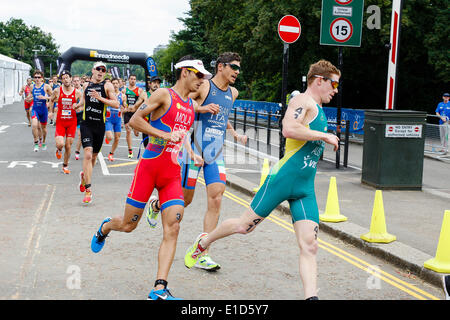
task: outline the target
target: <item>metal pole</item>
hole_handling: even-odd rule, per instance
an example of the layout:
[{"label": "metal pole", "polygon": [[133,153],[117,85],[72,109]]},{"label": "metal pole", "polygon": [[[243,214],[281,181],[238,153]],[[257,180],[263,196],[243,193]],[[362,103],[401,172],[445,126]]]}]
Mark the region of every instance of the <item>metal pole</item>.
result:
[{"label": "metal pole", "polygon": [[[339,84],[338,97],[337,116],[336,133],[338,137],[339,138],[340,138],[341,128],[341,117],[342,99],[343,83],[342,76],[339,82]],[[338,67],[341,72],[342,75],[343,72],[343,55],[342,48],[343,47],[339,46],[338,61]],[[336,168],[339,169],[340,167],[340,142],[339,145],[337,152],[336,150]]]},{"label": "metal pole", "polygon": [[267,141],[266,139],[267,145],[267,154],[271,155],[271,128],[270,130],[271,124],[271,114],[272,113],[268,112],[267,130]]},{"label": "metal pole", "polygon": [[348,166],[348,158],[349,140],[350,122],[349,120],[346,120],[346,128],[345,137],[344,154],[344,167],[347,168]]},{"label": "metal pole", "polygon": [[286,101],[287,90],[288,74],[289,51],[289,43],[284,43],[283,55],[282,78],[282,86],[281,101],[282,107],[279,122],[280,133],[279,131],[280,138],[280,142],[279,155],[280,160],[284,156],[285,148],[285,139],[282,133],[282,121],[285,114],[287,108]]}]

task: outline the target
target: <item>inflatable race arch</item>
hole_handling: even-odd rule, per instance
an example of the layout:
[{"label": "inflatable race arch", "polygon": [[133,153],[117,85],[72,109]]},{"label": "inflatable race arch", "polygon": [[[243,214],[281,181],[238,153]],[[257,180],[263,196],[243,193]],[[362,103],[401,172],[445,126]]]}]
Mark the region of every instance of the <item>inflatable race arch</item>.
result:
[{"label": "inflatable race arch", "polygon": [[156,65],[152,57],[149,57],[146,53],[132,52],[119,52],[103,50],[74,47],[71,47],[59,57],[57,61],[58,67],[58,77],[64,69],[70,71],[72,63],[77,60],[100,61],[107,63],[140,65],[144,68],[146,77],[146,87],[148,91],[148,83],[151,77],[158,75]]}]

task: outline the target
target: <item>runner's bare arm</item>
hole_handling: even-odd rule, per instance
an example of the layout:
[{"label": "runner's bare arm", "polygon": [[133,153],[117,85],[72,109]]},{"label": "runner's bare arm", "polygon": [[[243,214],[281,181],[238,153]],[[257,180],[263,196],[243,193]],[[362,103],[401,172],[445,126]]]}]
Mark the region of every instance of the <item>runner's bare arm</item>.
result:
[{"label": "runner's bare arm", "polygon": [[59,90],[55,90],[51,93],[49,101],[48,100],[47,105],[52,105],[52,104],[57,102],[59,98]]},{"label": "runner's bare arm", "polygon": [[236,88],[232,87],[231,88],[233,100],[233,102],[236,100],[239,94],[239,92]]},{"label": "runner's bare arm", "polygon": [[79,109],[80,109],[84,108],[85,102],[85,94],[84,96],[83,92],[79,91],[80,95],[80,99],[78,103],[76,108]]},{"label": "runner's bare arm", "polygon": [[[52,95],[53,91],[51,87],[49,86],[51,85],[45,84],[44,87],[44,89],[46,93],[48,98]],[[59,87],[54,90],[56,91],[60,88]]]},{"label": "runner's bare arm", "polygon": [[[42,98],[46,100],[46,104],[49,111],[53,109],[52,108],[53,104],[51,102],[54,92],[58,91],[59,93],[59,90],[52,90],[50,86],[47,84],[44,85],[44,90],[46,94],[47,95]],[[59,99],[59,96],[58,97]]]},{"label": "runner's bare arm", "polygon": [[127,109],[128,103],[128,102],[126,94],[122,92],[122,97],[123,105],[121,111],[125,111],[126,107]]},{"label": "runner's bare arm", "polygon": [[184,146],[186,151],[189,155],[192,161],[193,160],[194,161],[194,165],[198,167],[204,166],[203,165],[204,163],[204,159],[199,155],[194,152],[191,145],[191,136],[193,133],[193,128],[191,128],[187,133],[184,139]]},{"label": "runner's bare arm", "polygon": [[211,103],[207,105],[202,105],[204,102],[208,94],[209,90],[209,82],[203,82],[199,89],[196,91],[190,94],[189,97],[195,102],[196,102],[194,105],[194,109],[195,113],[208,113],[217,114],[220,112],[220,108],[219,104]]},{"label": "runner's bare arm", "polygon": [[234,129],[230,121],[228,121],[227,124],[227,130],[229,130],[234,138],[234,139],[238,140],[241,144],[246,145],[248,138],[248,136],[244,134],[242,135],[238,134]]},{"label": "runner's bare arm", "polygon": [[[159,113],[162,115],[164,111],[169,107],[171,99],[168,90],[162,89],[158,89],[150,96],[134,114],[131,118],[129,122],[130,126],[140,132],[159,138],[166,140],[171,140],[171,133],[160,130],[153,127],[145,118],[147,115]],[[159,112],[161,108],[163,112]]]},{"label": "runner's bare arm", "polygon": [[[233,137],[241,143],[241,144],[246,145],[248,138],[248,136],[244,134],[242,135],[238,134],[234,129],[230,121],[228,121],[227,126],[227,130],[230,130]],[[239,92],[236,88],[232,87],[231,87],[233,102],[238,98]]]},{"label": "runner's bare arm", "polygon": [[315,104],[306,95],[302,94],[296,96],[290,100],[289,104],[284,117],[282,121],[283,127],[282,133],[284,137],[297,140],[306,141],[310,141],[321,140],[334,146],[337,151],[339,138],[332,134],[322,132],[310,129],[307,122],[310,117],[310,113],[314,110]]},{"label": "runner's bare arm", "polygon": [[129,112],[134,112],[145,102],[146,96],[145,98],[146,93],[141,89],[139,91],[139,95],[138,99],[134,105],[134,107],[132,111]]},{"label": "runner's bare arm", "polygon": [[76,100],[80,102],[74,104],[73,107],[76,111],[76,112],[80,112],[82,108],[83,105],[84,107],[84,102],[83,100],[83,104],[80,105],[81,101],[82,100],[84,99],[84,95],[80,91],[76,89],[75,94]]},{"label": "runner's bare arm", "polygon": [[209,92],[209,85],[210,87],[209,81],[203,81],[198,90],[189,94],[189,97],[193,100],[197,102],[198,106],[201,106],[206,98]]}]

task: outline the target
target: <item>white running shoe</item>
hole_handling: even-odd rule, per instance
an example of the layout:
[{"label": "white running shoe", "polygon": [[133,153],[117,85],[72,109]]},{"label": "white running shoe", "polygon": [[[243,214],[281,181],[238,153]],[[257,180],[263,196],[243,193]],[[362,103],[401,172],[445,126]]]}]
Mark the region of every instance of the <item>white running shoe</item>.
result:
[{"label": "white running shoe", "polygon": [[201,256],[195,265],[196,268],[205,269],[203,270],[210,271],[215,271],[220,269],[221,267],[219,264],[212,260],[212,258],[208,255],[210,254],[203,254],[205,255]]}]

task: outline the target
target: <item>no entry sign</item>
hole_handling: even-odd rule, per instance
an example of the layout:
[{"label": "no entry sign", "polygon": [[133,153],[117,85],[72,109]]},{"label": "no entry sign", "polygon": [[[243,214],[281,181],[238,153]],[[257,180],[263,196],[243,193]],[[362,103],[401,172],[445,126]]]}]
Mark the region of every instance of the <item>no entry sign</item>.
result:
[{"label": "no entry sign", "polygon": [[295,16],[289,15],[287,15],[280,19],[280,20],[278,24],[278,33],[282,41],[289,44],[294,42],[297,41],[300,36],[301,32],[301,26],[299,21]]}]

